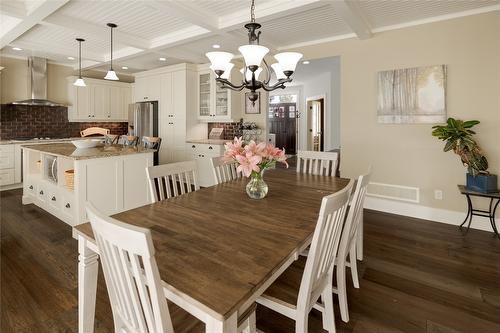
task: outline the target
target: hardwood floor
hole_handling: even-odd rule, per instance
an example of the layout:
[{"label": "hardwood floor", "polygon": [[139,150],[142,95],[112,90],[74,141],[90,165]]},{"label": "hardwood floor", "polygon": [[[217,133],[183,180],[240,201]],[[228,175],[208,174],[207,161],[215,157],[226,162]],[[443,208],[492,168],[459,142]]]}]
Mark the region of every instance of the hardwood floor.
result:
[{"label": "hardwood floor", "polygon": [[[487,232],[472,230],[464,238],[458,227],[370,211],[365,212],[365,260],[360,266],[361,287],[358,291],[350,287],[348,293],[351,321],[345,325],[336,310],[337,332],[374,332],[378,333],[413,332],[441,333],[500,332],[500,242]],[[32,205],[21,206],[21,189],[1,192],[0,212],[1,216],[1,324],[0,329],[2,333],[19,332],[77,332],[77,241],[71,238],[71,227]],[[100,273],[96,317],[96,332],[113,332],[112,316],[102,275]],[[293,332],[293,322],[259,306],[257,317],[259,328],[266,332]],[[314,309],[310,316],[310,332],[321,332],[321,314]]]}]

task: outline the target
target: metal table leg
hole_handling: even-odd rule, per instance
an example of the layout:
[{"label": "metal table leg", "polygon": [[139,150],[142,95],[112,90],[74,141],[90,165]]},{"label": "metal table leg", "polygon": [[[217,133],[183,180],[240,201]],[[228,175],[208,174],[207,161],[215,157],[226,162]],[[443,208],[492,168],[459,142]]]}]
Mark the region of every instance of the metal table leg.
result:
[{"label": "metal table leg", "polygon": [[[459,227],[462,228],[463,226],[467,221],[471,215],[472,213],[472,206],[471,201],[469,195],[465,195],[467,200],[467,205],[468,209],[466,217]],[[470,221],[469,224],[470,226]]]},{"label": "metal table leg", "polygon": [[492,210],[493,198],[492,198],[490,202],[490,207],[489,212],[490,210],[490,222],[493,230],[497,238],[500,239],[500,235],[498,232],[496,225],[495,218],[496,210],[500,202],[500,199],[498,199]]}]

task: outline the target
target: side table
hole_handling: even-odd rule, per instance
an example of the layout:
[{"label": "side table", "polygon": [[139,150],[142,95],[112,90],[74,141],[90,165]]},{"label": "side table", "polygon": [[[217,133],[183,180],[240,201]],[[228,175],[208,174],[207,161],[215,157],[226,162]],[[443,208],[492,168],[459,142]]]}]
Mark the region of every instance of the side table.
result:
[{"label": "side table", "polygon": [[[495,221],[495,216],[496,210],[499,205],[500,201],[500,192],[489,193],[485,193],[474,191],[469,190],[463,185],[457,185],[460,193],[466,196],[468,208],[467,216],[460,226],[461,229],[468,220],[467,231],[469,230],[472,220],[472,216],[480,216],[489,218],[490,223],[494,233],[498,239],[500,239],[500,235],[497,229]],[[490,199],[489,208],[488,210],[484,210],[474,209],[472,205],[471,196],[474,196],[488,198]]]}]

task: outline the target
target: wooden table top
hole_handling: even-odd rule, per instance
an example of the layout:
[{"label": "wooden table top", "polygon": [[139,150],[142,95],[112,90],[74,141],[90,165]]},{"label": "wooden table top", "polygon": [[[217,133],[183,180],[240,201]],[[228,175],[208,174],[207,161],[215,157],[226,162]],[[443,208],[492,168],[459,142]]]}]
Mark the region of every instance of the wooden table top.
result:
[{"label": "wooden table top", "polygon": [[[170,199],[117,214],[112,217],[127,223],[151,229],[159,270],[163,281],[196,300],[223,318],[228,318],[295,252],[310,242],[318,216],[322,197],[340,190],[348,184],[349,180],[341,178],[296,174],[294,170],[275,169],[266,171],[264,178],[269,187],[268,196],[261,200],[252,200],[246,195],[245,187],[248,182],[246,178],[206,188]],[[75,235],[81,235],[93,242],[93,235],[90,222],[74,227]]]}]

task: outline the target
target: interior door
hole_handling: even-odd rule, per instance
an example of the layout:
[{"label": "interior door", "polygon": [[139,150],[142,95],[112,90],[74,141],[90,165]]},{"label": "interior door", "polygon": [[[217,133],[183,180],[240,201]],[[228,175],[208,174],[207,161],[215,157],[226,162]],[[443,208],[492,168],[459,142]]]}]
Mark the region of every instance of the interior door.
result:
[{"label": "interior door", "polygon": [[311,100],[307,102],[308,114],[307,120],[308,126],[308,150],[319,151],[324,151],[324,99],[320,99],[316,100]]},{"label": "interior door", "polygon": [[269,104],[269,121],[270,129],[268,133],[275,134],[276,142],[276,147],[280,148],[284,148],[287,154],[296,154],[297,114],[296,103],[281,103],[277,104]]}]

